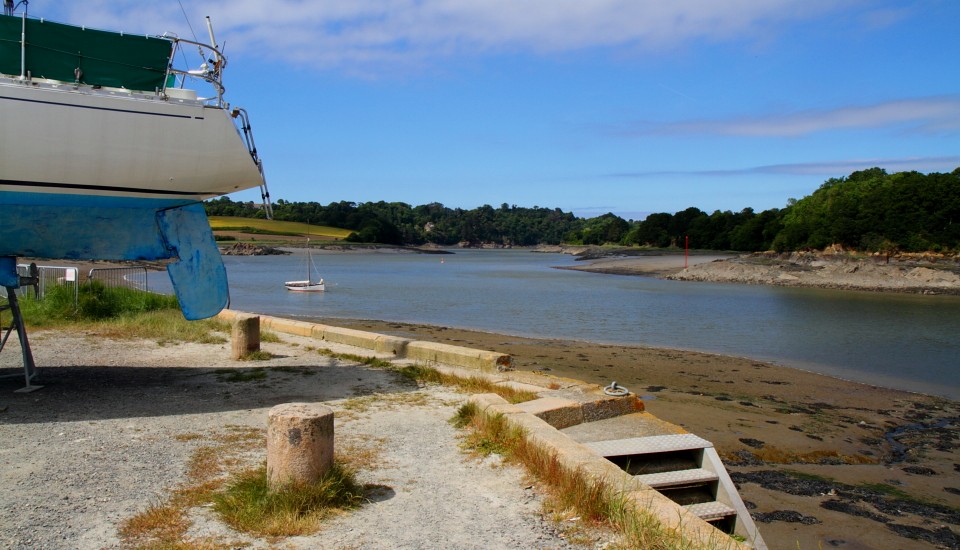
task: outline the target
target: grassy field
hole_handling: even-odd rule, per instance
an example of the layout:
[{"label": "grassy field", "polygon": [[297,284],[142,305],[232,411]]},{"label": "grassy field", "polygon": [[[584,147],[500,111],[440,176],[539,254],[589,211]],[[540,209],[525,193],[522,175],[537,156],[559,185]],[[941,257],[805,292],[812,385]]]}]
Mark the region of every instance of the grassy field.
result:
[{"label": "grassy field", "polygon": [[216,233],[229,232],[282,236],[308,236],[320,239],[342,239],[351,234],[350,230],[318,225],[314,225],[298,222],[283,221],[237,217],[211,216],[209,220],[211,228]]}]

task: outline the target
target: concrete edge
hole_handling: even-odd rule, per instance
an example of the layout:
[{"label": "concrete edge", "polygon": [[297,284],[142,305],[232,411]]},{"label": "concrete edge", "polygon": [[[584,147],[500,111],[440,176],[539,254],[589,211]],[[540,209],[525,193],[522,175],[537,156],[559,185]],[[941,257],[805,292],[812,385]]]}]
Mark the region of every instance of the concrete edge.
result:
[{"label": "concrete edge", "polygon": [[[259,315],[261,328],[294,335],[303,336],[373,351],[377,353],[388,354],[398,359],[402,358],[431,363],[448,364],[485,372],[500,372],[512,368],[512,357],[507,354],[438,343],[421,341],[352,329],[287,319],[265,315]],[[223,309],[217,317],[232,322],[239,315],[257,315],[235,310]]]},{"label": "concrete edge", "polygon": [[469,397],[469,402],[476,404],[482,413],[503,415],[507,421],[524,430],[530,441],[542,449],[555,455],[560,464],[569,471],[579,471],[594,481],[624,495],[628,504],[636,511],[649,513],[667,529],[676,533],[685,540],[706,548],[714,549],[747,550],[748,548],[650,487],[642,483],[587,447],[575,441],[556,429],[546,421],[526,411],[520,406],[510,404],[497,394],[477,394]]}]

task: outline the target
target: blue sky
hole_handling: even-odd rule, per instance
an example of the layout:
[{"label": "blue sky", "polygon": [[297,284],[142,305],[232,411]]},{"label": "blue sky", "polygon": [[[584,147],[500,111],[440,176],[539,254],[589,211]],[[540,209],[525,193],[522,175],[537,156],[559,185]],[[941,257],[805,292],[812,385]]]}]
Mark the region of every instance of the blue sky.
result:
[{"label": "blue sky", "polygon": [[[450,207],[473,208],[484,204],[555,207],[589,218],[610,211],[629,219],[696,206],[704,211],[782,208],[789,198],[806,197],[827,179],[876,165],[894,171],[948,172],[960,166],[960,41],[956,34],[960,5],[956,0],[305,0],[97,0],[78,2],[31,1],[31,16],[132,33],[191,35],[183,11],[199,36],[207,37],[203,17],[208,14],[230,61],[225,75],[228,100],[249,110],[273,198],[294,201],[399,201],[414,205],[437,201]],[[233,194],[234,200],[259,200],[258,193]]]}]

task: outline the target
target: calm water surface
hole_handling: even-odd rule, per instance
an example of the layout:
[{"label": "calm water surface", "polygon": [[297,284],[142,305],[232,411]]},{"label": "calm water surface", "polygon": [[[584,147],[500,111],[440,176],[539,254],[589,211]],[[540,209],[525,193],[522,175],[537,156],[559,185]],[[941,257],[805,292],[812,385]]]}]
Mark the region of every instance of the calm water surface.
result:
[{"label": "calm water surface", "polygon": [[313,255],[329,291],[316,294],[289,293],[282,285],[284,280],[303,278],[303,256],[224,257],[231,286],[231,308],[297,318],[359,318],[422,323],[522,335],[697,350],[755,358],[868,383],[960,399],[960,297],[902,295],[723,284],[673,282],[644,277],[605,275],[553,269],[549,266],[575,264],[570,256],[522,251],[458,251],[453,255],[326,253]]}]

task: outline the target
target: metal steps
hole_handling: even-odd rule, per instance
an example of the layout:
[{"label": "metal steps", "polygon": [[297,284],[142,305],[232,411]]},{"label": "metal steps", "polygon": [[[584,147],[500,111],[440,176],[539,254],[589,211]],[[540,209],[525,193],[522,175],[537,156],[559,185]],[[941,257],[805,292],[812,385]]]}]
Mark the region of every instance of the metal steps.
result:
[{"label": "metal steps", "polygon": [[703,485],[709,483],[715,482],[719,479],[716,473],[702,468],[688,469],[636,475],[635,478],[649,486],[657,489],[674,488]]},{"label": "metal steps", "polygon": [[584,445],[634,476],[639,481],[651,487],[695,515],[728,533],[742,535],[749,545],[758,549],[766,549],[765,545],[712,443],[693,434],[668,434],[605,440],[580,441]]},{"label": "metal steps", "polygon": [[686,505],[685,508],[707,522],[711,522],[733,517],[737,515],[734,509],[720,502],[713,501],[709,502]]},{"label": "metal steps", "polygon": [[665,453],[672,452],[697,450],[714,446],[710,442],[692,434],[671,434],[665,435],[632,438],[613,440],[588,442],[583,444],[606,458]]}]

